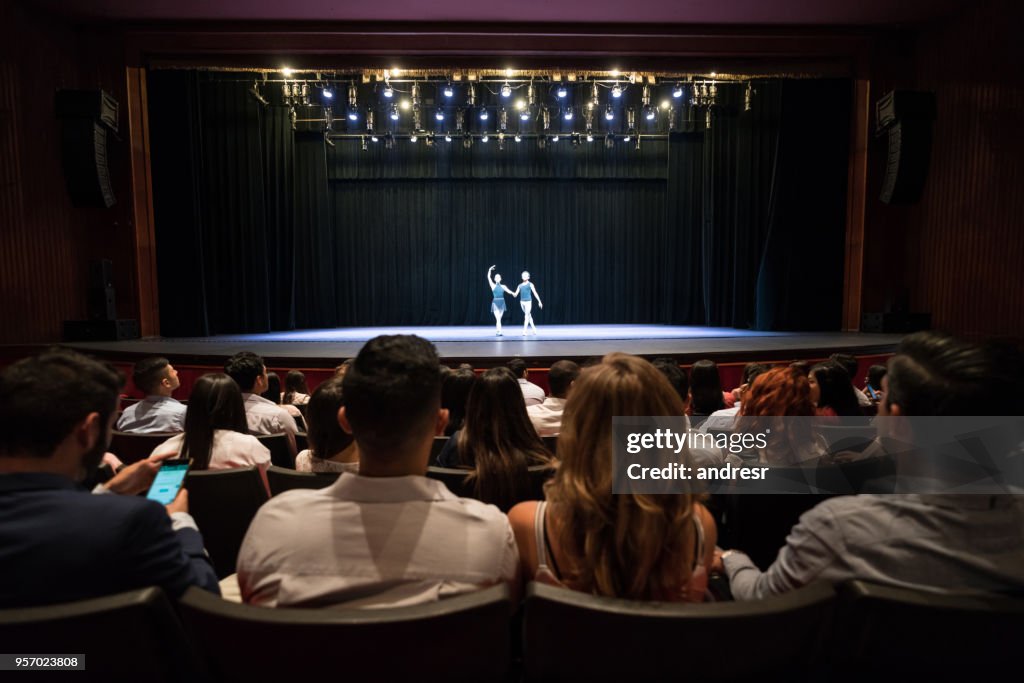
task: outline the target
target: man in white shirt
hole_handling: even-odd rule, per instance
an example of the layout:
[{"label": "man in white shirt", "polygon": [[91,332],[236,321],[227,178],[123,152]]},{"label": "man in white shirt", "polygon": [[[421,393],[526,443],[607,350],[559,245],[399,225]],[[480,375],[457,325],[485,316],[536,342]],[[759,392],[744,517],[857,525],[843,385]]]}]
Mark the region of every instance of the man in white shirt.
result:
[{"label": "man in white shirt", "polygon": [[541,404],[545,398],[545,392],[541,387],[528,381],[528,368],[526,362],[519,358],[514,358],[506,364],[516,377],[522,391],[525,403],[527,407]]},{"label": "man in white shirt", "polygon": [[172,398],[172,394],[180,385],[178,373],[165,357],[153,357],[139,361],[133,368],[133,384],[147,395],[145,399],[125,409],[117,423],[116,429],[123,432],[142,433],[183,432],[187,406]]},{"label": "man in white shirt", "polygon": [[710,431],[733,431],[737,415],[739,414],[743,397],[755,379],[769,370],[768,366],[758,363],[749,363],[745,366],[742,378],[743,382],[741,386],[733,391],[737,400],[733,407],[716,410],[707,417],[698,430],[706,433]]},{"label": "man in white shirt", "polygon": [[259,394],[266,393],[268,385],[267,371],[263,359],[253,352],[240,352],[229,358],[225,365],[225,371],[239,386],[243,397],[248,427],[253,435],[269,435],[283,433],[287,435],[292,458],[297,454],[295,435],[298,430],[295,420],[283,407],[264,398]]},{"label": "man in white shirt", "polygon": [[856,386],[855,382],[858,371],[859,364],[856,358],[850,354],[834,353],[828,359],[844,368],[849,376],[855,394],[857,398],[858,404],[862,408],[871,406],[872,402],[868,396]]},{"label": "man in white shirt", "polygon": [[532,424],[540,436],[556,436],[560,431],[563,411],[567,397],[572,385],[580,373],[580,368],[576,363],[568,360],[561,360],[556,362],[550,367],[548,376],[551,395],[543,400],[541,404],[527,406],[527,412]]},{"label": "man in white shirt", "polygon": [[295,490],[280,494],[262,506],[247,533],[238,557],[238,580],[244,602],[267,606],[320,606],[389,607],[429,602],[503,581],[515,588],[518,581],[518,552],[508,518],[494,506],[454,496],[441,482],[424,477],[434,437],[443,433],[449,413],[440,407],[441,378],[437,353],[428,341],[411,335],[379,336],[365,344],[343,379],[344,407],[338,412],[341,426],[353,434],[360,453],[360,473],[343,473],[335,484],[320,490]]}]

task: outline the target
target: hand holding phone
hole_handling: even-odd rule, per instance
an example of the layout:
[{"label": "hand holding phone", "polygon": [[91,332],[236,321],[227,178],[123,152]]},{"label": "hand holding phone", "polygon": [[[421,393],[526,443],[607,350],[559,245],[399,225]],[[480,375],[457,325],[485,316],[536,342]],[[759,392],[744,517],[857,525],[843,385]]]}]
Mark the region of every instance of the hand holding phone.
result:
[{"label": "hand holding phone", "polygon": [[166,506],[172,503],[177,496],[189,469],[190,461],[186,459],[164,460],[160,469],[157,473],[147,494],[147,498],[158,502]]}]

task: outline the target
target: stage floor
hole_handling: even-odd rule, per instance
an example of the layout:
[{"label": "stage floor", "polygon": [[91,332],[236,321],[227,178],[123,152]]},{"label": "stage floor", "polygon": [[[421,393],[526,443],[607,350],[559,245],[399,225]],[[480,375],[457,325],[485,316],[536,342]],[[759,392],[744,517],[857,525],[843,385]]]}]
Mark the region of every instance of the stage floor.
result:
[{"label": "stage floor", "polygon": [[544,361],[566,358],[585,358],[620,351],[646,356],[670,355],[721,360],[736,358],[769,360],[824,355],[839,351],[862,355],[892,352],[902,335],[831,332],[764,332],[721,327],[650,325],[549,325],[538,327],[539,334],[523,337],[519,326],[505,326],[503,337],[496,337],[494,327],[375,327],[328,329],[190,338],[148,338],[135,341],[70,343],[66,345],[111,357],[131,358],[149,355],[163,355],[178,361],[220,363],[225,357],[242,350],[253,351],[268,359],[303,361],[310,366],[328,366],[355,355],[366,341],[381,334],[416,334],[434,342],[446,362],[502,361],[517,356]]}]

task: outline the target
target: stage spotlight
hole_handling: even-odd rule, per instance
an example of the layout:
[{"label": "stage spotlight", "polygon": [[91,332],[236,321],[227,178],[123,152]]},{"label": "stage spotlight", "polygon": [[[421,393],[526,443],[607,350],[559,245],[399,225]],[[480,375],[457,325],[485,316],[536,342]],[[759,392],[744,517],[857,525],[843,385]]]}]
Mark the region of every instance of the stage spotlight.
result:
[{"label": "stage spotlight", "polygon": [[681,84],[677,83],[676,84],[673,89],[672,94],[674,98],[681,98],[683,95],[683,89]]},{"label": "stage spotlight", "polygon": [[449,132],[445,134],[445,141],[448,142],[452,142],[452,137],[450,132]]},{"label": "stage spotlight", "polygon": [[444,111],[440,108],[438,108],[435,113],[435,119],[438,121],[443,121],[445,117]]},{"label": "stage spotlight", "polygon": [[505,82],[501,88],[501,95],[506,98],[510,97],[512,93],[512,89],[509,83]]},{"label": "stage spotlight", "polygon": [[522,139],[520,134],[518,133],[516,133],[514,137],[515,142],[517,143],[521,142]]},{"label": "stage spotlight", "polygon": [[485,132],[481,137],[481,142],[486,144],[489,140],[489,135]]},{"label": "stage spotlight", "polygon": [[581,143],[581,139],[579,134],[573,134],[571,137],[571,142],[574,148],[575,147],[579,147]]},{"label": "stage spotlight", "polygon": [[443,93],[445,97],[450,98],[454,95],[454,92],[452,84],[449,81],[444,88]]},{"label": "stage spotlight", "polygon": [[604,116],[606,120],[610,121],[614,119],[614,112],[612,107],[609,104],[606,108]]},{"label": "stage spotlight", "polygon": [[556,134],[551,137],[551,141],[552,143],[556,143],[559,141],[560,137],[560,136]]},{"label": "stage spotlight", "polygon": [[330,87],[326,86],[322,88],[322,94],[323,98],[328,100],[332,100],[334,95],[333,91]]},{"label": "stage spotlight", "polygon": [[588,143],[593,142],[594,138],[592,134],[588,132],[586,136],[586,139]]},{"label": "stage spotlight", "polygon": [[617,83],[611,88],[611,93],[612,97],[617,99],[621,97],[623,91],[621,87]]},{"label": "stage spotlight", "polygon": [[473,144],[473,139],[471,133],[466,133],[463,138],[463,147],[466,149],[470,149]]},{"label": "stage spotlight", "polygon": [[255,82],[252,88],[249,89],[249,94],[256,99],[260,103],[265,106],[269,105],[269,101],[261,94],[259,90],[259,86],[258,82]]},{"label": "stage spotlight", "polygon": [[545,149],[547,140],[547,136],[543,135],[539,135],[537,139],[537,145],[539,149]]},{"label": "stage spotlight", "polygon": [[385,137],[385,148],[390,150],[394,148],[394,135],[389,131]]},{"label": "stage spotlight", "polygon": [[485,108],[481,108],[479,116],[480,120],[484,121],[488,121],[489,115],[488,110]]},{"label": "stage spotlight", "polygon": [[625,136],[623,140],[625,142],[630,142],[633,136],[637,134],[635,129],[634,128],[630,128]]},{"label": "stage spotlight", "polygon": [[367,140],[365,136],[361,137],[361,150],[363,151],[367,151],[368,147]]},{"label": "stage spotlight", "polygon": [[520,117],[521,121],[527,121],[531,118],[531,114],[529,110],[530,109],[525,109],[520,113]]},{"label": "stage spotlight", "polygon": [[397,105],[392,104],[391,106],[389,115],[392,120],[397,121],[399,118],[399,111]]},{"label": "stage spotlight", "polygon": [[387,98],[393,98],[394,94],[394,90],[390,84],[387,84],[383,90],[383,96]]},{"label": "stage spotlight", "polygon": [[353,122],[358,120],[358,111],[355,109],[350,109],[348,112],[348,119]]},{"label": "stage spotlight", "polygon": [[574,113],[572,107],[567,107],[564,111],[563,118],[564,116],[564,120],[569,121],[573,120]]},{"label": "stage spotlight", "polygon": [[558,98],[562,99],[566,98],[568,94],[568,88],[564,85],[558,85],[556,92]]},{"label": "stage spotlight", "polygon": [[651,121],[656,118],[656,110],[650,105],[645,105],[644,110],[644,115],[646,120]]},{"label": "stage spotlight", "polygon": [[288,77],[290,77],[294,74],[294,70],[288,67],[283,67],[281,70],[283,76],[287,78]]},{"label": "stage spotlight", "polygon": [[377,143],[379,140],[378,136],[375,135],[371,135],[370,138],[371,141],[375,143]]},{"label": "stage spotlight", "polygon": [[414,132],[410,135],[409,139],[411,143],[416,143],[418,140],[418,135]]},{"label": "stage spotlight", "polygon": [[614,147],[614,137],[612,133],[608,133],[605,138],[605,145],[608,150]]},{"label": "stage spotlight", "polygon": [[499,134],[498,139],[498,149],[502,151],[505,149],[504,135],[503,134]]}]

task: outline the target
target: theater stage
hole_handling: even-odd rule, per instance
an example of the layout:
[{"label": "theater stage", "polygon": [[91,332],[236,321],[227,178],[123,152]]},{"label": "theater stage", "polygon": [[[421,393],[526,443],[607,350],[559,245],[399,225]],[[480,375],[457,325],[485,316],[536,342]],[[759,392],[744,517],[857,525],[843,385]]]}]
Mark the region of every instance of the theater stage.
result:
[{"label": "theater stage", "polygon": [[902,335],[834,332],[766,332],[720,327],[621,324],[617,325],[540,325],[539,334],[523,337],[519,326],[506,326],[502,337],[495,337],[494,327],[368,327],[183,338],[153,338],[116,342],[79,342],[66,344],[114,360],[126,361],[149,355],[163,355],[178,363],[219,366],[225,357],[242,350],[254,351],[268,360],[268,365],[316,368],[333,367],[341,359],[353,357],[367,340],[382,334],[416,334],[433,341],[447,364],[468,362],[480,367],[499,364],[516,355],[540,365],[564,358],[580,360],[618,350],[649,357],[669,355],[686,364],[703,357],[720,362],[824,357],[837,351],[863,356],[891,353]]}]

